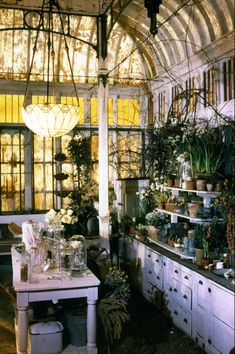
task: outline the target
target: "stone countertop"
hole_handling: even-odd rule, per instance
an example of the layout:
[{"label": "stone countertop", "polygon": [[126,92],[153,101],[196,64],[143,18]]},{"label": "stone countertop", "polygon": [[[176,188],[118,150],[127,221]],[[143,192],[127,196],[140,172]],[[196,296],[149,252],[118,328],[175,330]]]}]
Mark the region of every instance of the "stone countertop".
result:
[{"label": "stone countertop", "polygon": [[[141,243],[153,250],[171,259],[188,268],[193,271],[198,273],[221,286],[222,286],[227,289],[234,292],[235,288],[235,285],[232,284],[232,280],[233,278],[226,279],[225,277],[216,275],[210,271],[205,270],[201,268],[196,264],[191,261],[193,260],[188,259],[184,259],[170,251],[165,249],[159,245],[149,242],[142,242],[138,240],[136,240],[136,241]],[[129,238],[133,239],[133,236]]]}]

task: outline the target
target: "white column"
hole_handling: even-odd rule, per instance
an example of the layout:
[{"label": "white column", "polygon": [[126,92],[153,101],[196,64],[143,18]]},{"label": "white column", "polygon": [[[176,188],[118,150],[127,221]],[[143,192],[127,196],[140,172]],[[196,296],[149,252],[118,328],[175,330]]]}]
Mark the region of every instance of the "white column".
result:
[{"label": "white column", "polygon": [[99,65],[98,74],[99,78],[98,97],[98,108],[99,130],[99,148],[98,152],[99,160],[99,225],[102,247],[109,248],[109,207],[108,184],[109,180],[108,167],[108,92],[107,73],[108,75],[107,67],[105,61],[100,58],[99,61]]},{"label": "white column", "polygon": [[30,130],[26,131],[25,129],[24,133],[25,143],[24,155],[25,167],[25,209],[28,210],[32,209],[33,202],[32,199],[32,156],[31,152],[32,146],[32,133]]}]

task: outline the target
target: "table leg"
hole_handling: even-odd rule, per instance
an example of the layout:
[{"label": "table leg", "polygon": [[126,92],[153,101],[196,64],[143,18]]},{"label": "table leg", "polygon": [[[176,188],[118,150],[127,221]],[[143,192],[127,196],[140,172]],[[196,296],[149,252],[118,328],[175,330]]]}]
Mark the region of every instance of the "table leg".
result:
[{"label": "table leg", "polygon": [[28,308],[26,307],[18,307],[17,310],[17,327],[18,325],[17,332],[17,354],[27,354],[27,350],[28,328]]},{"label": "table leg", "polygon": [[89,352],[89,348],[96,348],[96,301],[94,300],[88,300],[87,303],[87,345],[88,352]]}]

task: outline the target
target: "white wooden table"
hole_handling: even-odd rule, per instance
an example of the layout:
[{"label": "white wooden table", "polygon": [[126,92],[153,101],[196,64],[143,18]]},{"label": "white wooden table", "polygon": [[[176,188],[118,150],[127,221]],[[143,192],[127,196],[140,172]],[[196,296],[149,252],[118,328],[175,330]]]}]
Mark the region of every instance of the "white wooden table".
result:
[{"label": "white wooden table", "polygon": [[87,297],[87,353],[92,354],[97,354],[96,337],[96,303],[98,296],[98,286],[100,285],[100,281],[96,278],[94,274],[90,272],[84,277],[65,279],[60,280],[56,279],[47,279],[54,276],[57,270],[50,270],[44,273],[39,274],[39,282],[35,284],[20,281],[20,268],[19,255],[13,246],[10,254],[12,254],[13,276],[13,286],[16,292],[16,307],[17,345],[17,354],[27,354],[28,324],[28,307],[31,302],[50,300],[56,301],[60,299],[76,298]]}]

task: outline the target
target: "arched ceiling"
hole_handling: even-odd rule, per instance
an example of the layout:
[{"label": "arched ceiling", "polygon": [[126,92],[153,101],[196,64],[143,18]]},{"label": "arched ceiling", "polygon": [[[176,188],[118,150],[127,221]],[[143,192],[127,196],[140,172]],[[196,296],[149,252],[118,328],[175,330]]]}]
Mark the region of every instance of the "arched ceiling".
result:
[{"label": "arched ceiling", "polygon": [[[147,16],[147,11],[144,5],[144,0],[95,0],[91,1],[59,0],[59,3],[64,13],[86,15],[86,17],[71,16],[71,34],[93,44],[96,43],[96,16],[106,13],[111,15],[108,22],[111,26],[117,20],[110,35],[108,50],[108,64],[111,77],[120,78],[125,82],[130,78],[140,79],[139,81],[156,77],[160,67],[168,68],[180,63],[192,55],[229,33],[233,31],[234,17],[234,0],[163,0],[157,15],[158,29],[158,34],[154,38],[149,32],[150,20]],[[29,34],[28,31],[19,32],[15,31],[8,32],[0,32],[0,72],[18,74],[27,72],[29,66],[30,56],[26,55],[25,60],[22,62],[22,46],[31,53],[35,34]],[[96,78],[97,62],[96,53],[92,47],[71,38],[68,42],[75,76],[83,77],[79,82],[87,82],[87,77]],[[16,9],[6,16],[6,12],[1,14],[4,9],[0,9],[0,29],[21,20],[19,11],[22,7],[33,8],[41,7],[42,0],[1,0],[0,7],[10,7]],[[55,47],[57,51],[57,75],[63,77],[63,81],[69,80],[67,55],[62,53],[63,44],[61,39],[58,35],[55,39]],[[34,79],[42,80],[46,65],[45,57],[46,47],[42,34],[40,33],[38,53],[34,68],[35,75]],[[9,63],[9,42],[15,50],[11,50],[11,61],[19,63],[13,69]]]}]

